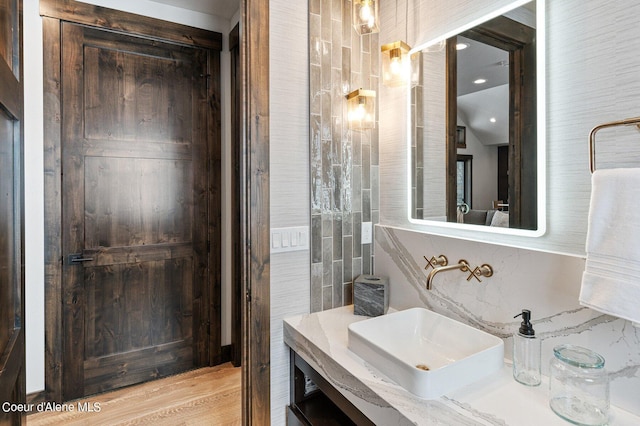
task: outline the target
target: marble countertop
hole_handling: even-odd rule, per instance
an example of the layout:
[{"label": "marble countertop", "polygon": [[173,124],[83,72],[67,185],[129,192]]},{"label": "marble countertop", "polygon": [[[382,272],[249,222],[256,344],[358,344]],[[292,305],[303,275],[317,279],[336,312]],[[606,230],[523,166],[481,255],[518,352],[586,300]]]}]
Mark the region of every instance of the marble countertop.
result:
[{"label": "marble countertop", "polygon": [[[396,384],[356,355],[347,348],[348,324],[368,319],[353,314],[353,305],[321,312],[284,319],[284,341],[361,411],[377,424],[410,425],[511,425],[515,426],[564,425],[570,424],[554,414],[548,406],[548,382],[543,378],[542,386],[530,388],[513,381],[511,373],[511,365],[506,363],[501,371],[485,379],[434,400],[424,400],[413,395]],[[630,426],[640,424],[640,418],[616,407],[612,407],[610,425]]]}]

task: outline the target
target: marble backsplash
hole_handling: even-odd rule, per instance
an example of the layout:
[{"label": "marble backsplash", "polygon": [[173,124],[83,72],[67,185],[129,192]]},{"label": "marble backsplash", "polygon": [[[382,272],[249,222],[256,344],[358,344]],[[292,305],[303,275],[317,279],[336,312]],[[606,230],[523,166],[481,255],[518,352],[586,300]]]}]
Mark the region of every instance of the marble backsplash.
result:
[{"label": "marble backsplash", "polygon": [[[564,343],[579,345],[593,350],[604,356],[611,381],[611,403],[640,416],[640,330],[627,321],[602,314],[579,305],[578,297],[584,264],[583,258],[430,235],[397,228],[379,225],[374,229],[376,255],[375,274],[389,277],[390,307],[400,309],[423,306],[505,339],[505,356],[511,360],[512,333],[518,328],[520,320],[512,318],[524,308],[532,310],[532,322],[538,336],[542,339],[542,362],[543,374],[548,374],[548,364],[554,346]],[[444,254],[452,265],[460,259],[466,259],[472,268],[486,263],[492,266],[495,274],[479,283],[474,279],[467,281],[467,275],[457,270],[439,273],[434,279],[431,291],[426,290],[425,285],[429,270],[425,270],[426,262],[422,256],[429,257]]]}]

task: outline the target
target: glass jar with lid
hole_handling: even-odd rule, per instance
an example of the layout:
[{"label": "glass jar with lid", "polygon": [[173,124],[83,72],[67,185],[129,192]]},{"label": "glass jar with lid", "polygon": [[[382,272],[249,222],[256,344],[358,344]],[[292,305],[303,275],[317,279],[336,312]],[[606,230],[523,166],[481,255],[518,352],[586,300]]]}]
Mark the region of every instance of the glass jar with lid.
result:
[{"label": "glass jar with lid", "polygon": [[580,425],[594,426],[607,424],[609,417],[609,381],[607,373],[604,367],[605,361],[603,357],[588,349],[577,346],[567,345],[560,345],[553,348],[554,356],[550,362],[550,407],[558,415],[569,422]]}]

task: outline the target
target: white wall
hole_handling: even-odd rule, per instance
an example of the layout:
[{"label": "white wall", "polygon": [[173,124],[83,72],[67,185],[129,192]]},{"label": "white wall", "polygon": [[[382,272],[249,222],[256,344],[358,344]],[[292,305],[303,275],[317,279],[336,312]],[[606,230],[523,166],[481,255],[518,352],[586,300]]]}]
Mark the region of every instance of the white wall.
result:
[{"label": "white wall", "polygon": [[[308,7],[306,1],[270,0],[270,205],[271,227],[310,226],[309,112]],[[282,319],[289,316],[308,313],[310,308],[310,250],[271,255],[271,425],[282,425],[286,424],[285,409],[289,401],[289,351],[283,340]]]},{"label": "white wall", "polygon": [[[26,360],[27,394],[44,390],[44,243],[43,136],[43,71],[42,23],[39,14],[39,0],[23,0],[24,30],[25,108],[25,192],[26,310],[25,326],[26,332]],[[230,176],[230,148],[229,84],[230,78],[228,44],[228,34],[238,20],[239,13],[230,22],[220,17],[187,10],[146,0],[94,0],[89,3],[223,33],[223,49],[221,53],[222,119],[223,175],[228,183]],[[222,313],[222,344],[230,344],[230,309],[224,308],[230,306],[229,277],[230,266],[225,254],[230,252],[229,236],[223,231],[230,226],[223,226]],[[230,191],[225,187],[223,206],[229,206]],[[224,224],[230,223],[229,212],[223,209],[222,220]]]}]

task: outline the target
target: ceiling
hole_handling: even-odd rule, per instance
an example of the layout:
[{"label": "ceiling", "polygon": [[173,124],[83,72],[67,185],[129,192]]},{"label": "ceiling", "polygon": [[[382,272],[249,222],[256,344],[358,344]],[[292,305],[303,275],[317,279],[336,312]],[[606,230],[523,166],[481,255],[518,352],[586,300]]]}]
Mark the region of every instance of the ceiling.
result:
[{"label": "ceiling", "polygon": [[199,12],[223,17],[228,20],[231,19],[240,6],[240,0],[150,0],[152,1]]}]

